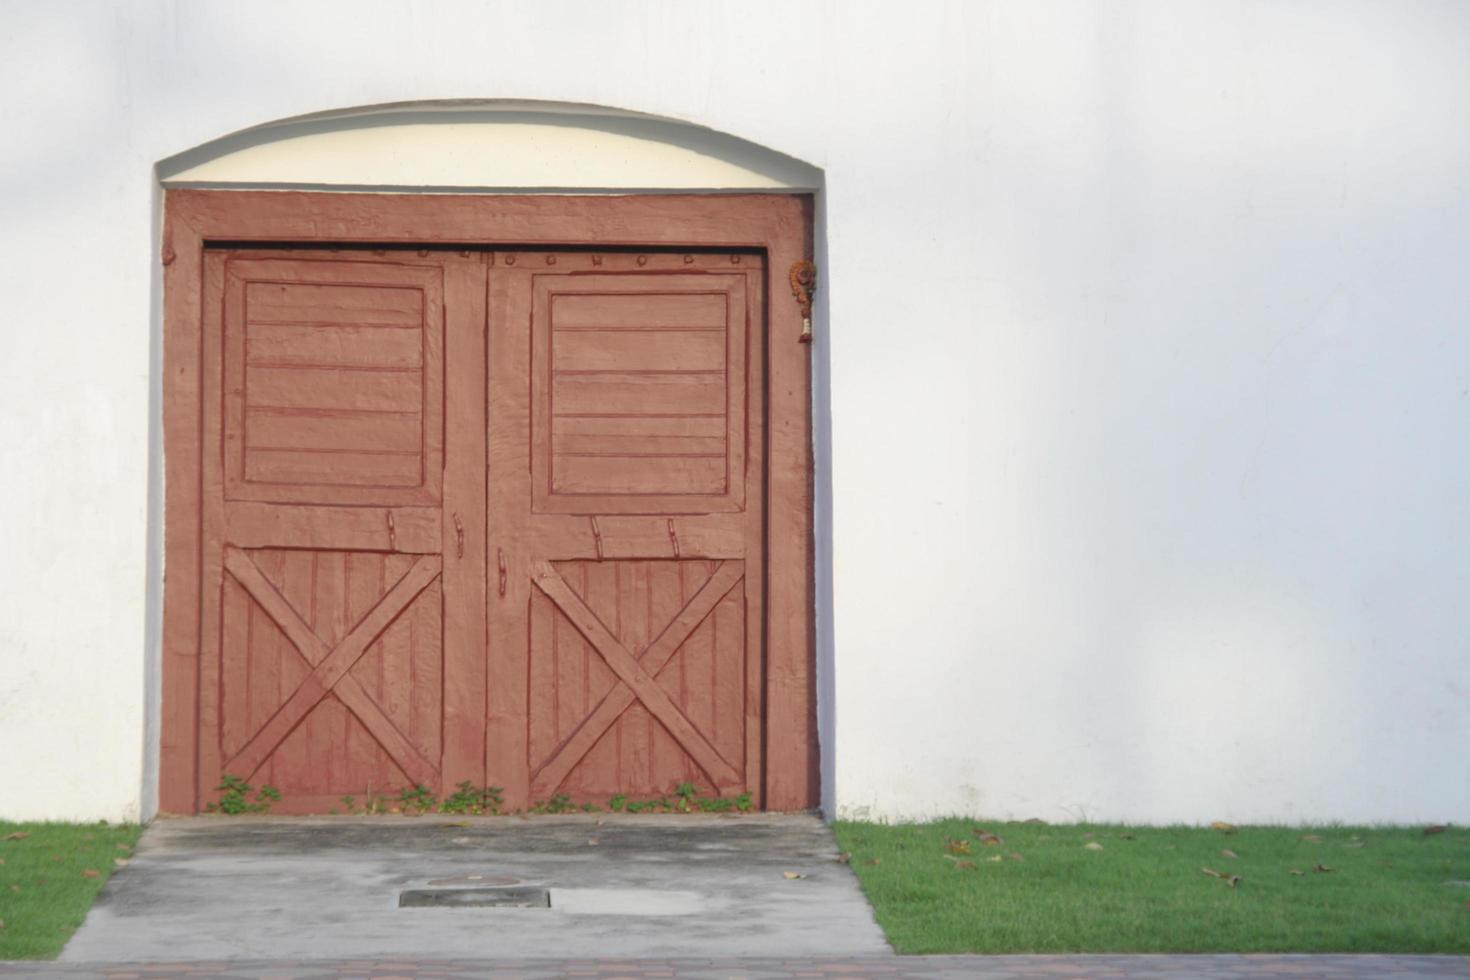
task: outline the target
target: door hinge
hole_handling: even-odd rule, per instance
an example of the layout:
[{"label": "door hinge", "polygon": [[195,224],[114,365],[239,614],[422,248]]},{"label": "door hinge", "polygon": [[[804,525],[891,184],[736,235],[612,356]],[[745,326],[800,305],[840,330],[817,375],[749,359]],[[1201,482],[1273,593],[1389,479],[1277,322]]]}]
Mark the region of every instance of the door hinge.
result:
[{"label": "door hinge", "polygon": [[812,261],[804,259],[793,263],[789,272],[789,283],[802,317],[802,329],[799,339],[801,343],[810,343],[812,339],[812,324],[811,320],[812,296],[816,287],[817,270]]}]

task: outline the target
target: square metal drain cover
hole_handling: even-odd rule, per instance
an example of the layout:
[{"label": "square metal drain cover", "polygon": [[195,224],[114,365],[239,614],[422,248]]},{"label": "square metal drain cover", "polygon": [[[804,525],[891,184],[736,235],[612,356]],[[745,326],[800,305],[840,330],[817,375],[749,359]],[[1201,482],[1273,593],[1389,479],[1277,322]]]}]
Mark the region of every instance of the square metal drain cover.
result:
[{"label": "square metal drain cover", "polygon": [[512,908],[550,908],[549,889],[537,887],[495,887],[491,888],[451,888],[406,890],[399,893],[399,908],[417,907],[424,908],[466,908],[489,907]]}]

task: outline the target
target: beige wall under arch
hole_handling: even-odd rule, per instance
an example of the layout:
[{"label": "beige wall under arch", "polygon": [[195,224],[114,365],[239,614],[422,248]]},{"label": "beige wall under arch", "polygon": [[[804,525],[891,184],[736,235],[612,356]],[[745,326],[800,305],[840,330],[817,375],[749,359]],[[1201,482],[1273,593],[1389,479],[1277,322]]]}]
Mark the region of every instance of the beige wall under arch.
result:
[{"label": "beige wall under arch", "polygon": [[742,139],[691,123],[605,107],[558,103],[498,101],[400,104],[339,110],[269,123],[232,134],[160,161],[157,172],[164,187],[252,186],[523,191],[616,191],[691,190],[714,191],[813,191],[821,187],[821,171],[807,163]]}]

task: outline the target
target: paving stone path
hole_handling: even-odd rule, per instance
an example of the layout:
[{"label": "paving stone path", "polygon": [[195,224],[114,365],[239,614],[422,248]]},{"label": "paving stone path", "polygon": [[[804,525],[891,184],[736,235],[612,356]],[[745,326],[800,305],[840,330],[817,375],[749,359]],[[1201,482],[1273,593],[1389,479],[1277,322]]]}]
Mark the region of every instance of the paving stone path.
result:
[{"label": "paving stone path", "polygon": [[646,960],[485,960],[361,959],[164,963],[0,963],[0,977],[36,977],[51,980],[168,980],[215,977],[231,980],[389,980],[393,978],[439,978],[443,980],[550,980],[557,977],[590,980],[662,978],[712,980],[772,980],[790,978],[877,980],[881,978],[920,978],[924,980],[1042,980],[1050,978],[1249,980],[1290,977],[1317,980],[1410,980],[1470,977],[1470,957],[1447,956],[1165,955],[1086,955],[1078,956],[951,956],[862,958],[769,958]]}]

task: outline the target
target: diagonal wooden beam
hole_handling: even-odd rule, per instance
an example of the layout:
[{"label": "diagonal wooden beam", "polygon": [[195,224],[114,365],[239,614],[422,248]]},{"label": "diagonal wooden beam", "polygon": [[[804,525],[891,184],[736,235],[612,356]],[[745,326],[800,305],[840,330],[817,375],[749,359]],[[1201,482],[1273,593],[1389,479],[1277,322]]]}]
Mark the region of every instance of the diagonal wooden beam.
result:
[{"label": "diagonal wooden beam", "polygon": [[[532,774],[533,789],[537,795],[544,797],[554,793],[575,766],[636,699],[629,687],[619,684],[606,694],[594,710],[553,752]],[[654,679],[694,631],[743,577],[743,562],[725,560],[714,572],[663,631],[638,657],[638,664]]]},{"label": "diagonal wooden beam", "polygon": [[312,628],[243,551],[228,545],[224,551],[224,566],[304,657],[310,666],[314,667],[326,657],[330,649],[316,634]]},{"label": "diagonal wooden beam", "polygon": [[740,776],[678,708],[659,684],[570,587],[546,560],[538,560],[532,564],[532,580],[582,634],[637,699],[664,725],[685,751],[705,772],[720,791],[736,788],[741,784]]},{"label": "diagonal wooden beam", "polygon": [[364,727],[390,757],[416,785],[435,786],[438,770],[401,731],[354,677],[349,674],[342,677],[333,689],[339,700],[360,720]]},{"label": "diagonal wooden beam", "polygon": [[[399,580],[346,636],[318,662],[277,711],[224,767],[247,780],[301,721],[342,679],[372,643],[441,572],[441,560],[436,554],[419,557]],[[227,556],[226,567],[235,573]],[[312,634],[318,645],[322,642]]]}]

